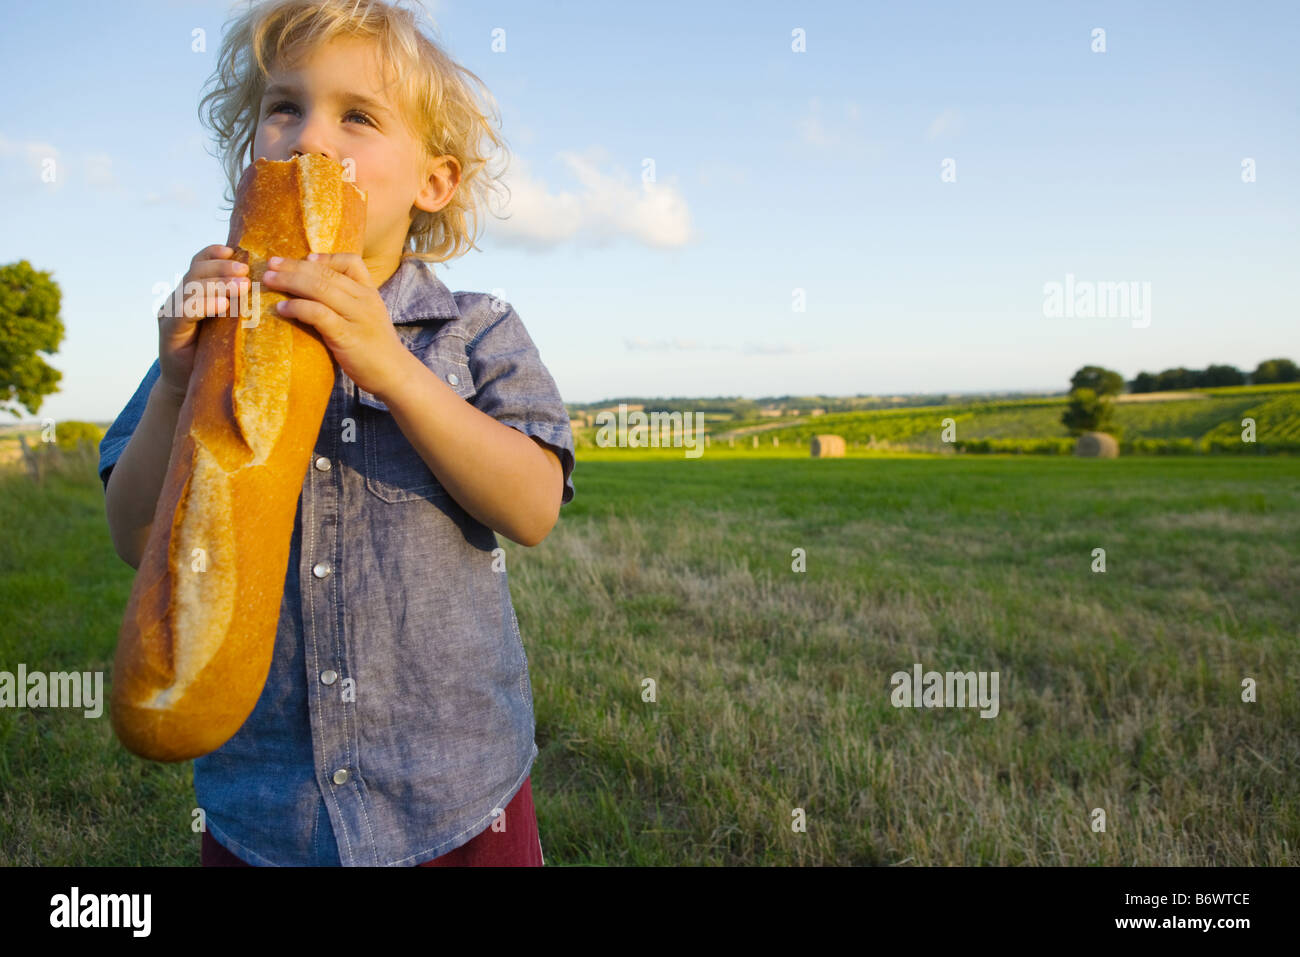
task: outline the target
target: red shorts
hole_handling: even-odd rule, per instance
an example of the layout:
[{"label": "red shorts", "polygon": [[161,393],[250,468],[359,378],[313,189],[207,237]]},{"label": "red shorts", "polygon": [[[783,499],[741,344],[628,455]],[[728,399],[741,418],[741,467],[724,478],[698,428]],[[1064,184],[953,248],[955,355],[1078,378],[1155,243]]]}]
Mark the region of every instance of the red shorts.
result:
[{"label": "red shorts", "polygon": [[[494,831],[491,826],[464,844],[434,859],[424,862],[420,866],[543,866],[543,860],[534,807],[531,799],[530,778],[526,778],[523,784],[506,807],[506,831]],[[201,866],[250,866],[218,842],[206,831],[202,833],[201,854]]]}]

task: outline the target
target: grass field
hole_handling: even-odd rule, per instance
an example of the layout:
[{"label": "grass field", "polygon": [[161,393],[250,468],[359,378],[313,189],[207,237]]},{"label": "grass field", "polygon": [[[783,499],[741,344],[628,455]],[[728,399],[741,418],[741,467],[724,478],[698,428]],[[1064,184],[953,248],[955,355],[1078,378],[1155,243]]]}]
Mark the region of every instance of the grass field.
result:
[{"label": "grass field", "polygon": [[[677,451],[584,450],[573,478],[578,493],[547,540],[531,550],[503,541],[533,682],[540,756],[531,775],[547,864],[953,864],[1296,865],[1300,835],[1300,655],[1300,459],[1230,457],[1079,459],[1017,456],[858,456],[813,462],[805,451],[765,457],[716,450],[690,460]],[[0,864],[197,864],[189,767],[137,761],[115,744],[108,722],[59,709],[0,710]],[[0,478],[0,669],[107,670],[133,574],[110,546],[100,485],[89,462],[82,473],[37,487],[19,473]],[[889,676],[916,663],[926,670],[999,672],[1000,713],[986,720],[971,708],[893,708]],[[1242,680],[1258,682],[1258,702],[1242,702]],[[641,700],[643,678],[656,680],[658,702]],[[806,549],[807,572],[791,571],[794,548]],[[1094,548],[1106,549],[1106,572],[1091,572]],[[1092,809],[1105,809],[1106,832],[1092,831]],[[806,834],[791,831],[795,808],[806,814]]]},{"label": "grass field", "polygon": [[[783,446],[801,444],[805,451],[814,434],[839,434],[851,446],[873,444],[924,452],[983,451],[982,440],[993,440],[1009,451],[1070,453],[1074,443],[1061,420],[1068,399],[1062,396],[853,412],[764,418],[709,424],[709,431],[723,443],[728,433],[736,432],[735,448],[751,448],[755,432],[761,449],[771,448],[773,437]],[[1125,395],[1114,405],[1113,422],[1124,454],[1226,452],[1245,454],[1300,454],[1300,383],[1190,390],[1178,393]],[[1242,420],[1246,415],[1256,420],[1257,436],[1253,443],[1242,442]],[[595,428],[579,429],[578,441],[584,448],[597,448]],[[944,419],[952,418],[955,428],[955,443],[946,443],[942,437]]]}]

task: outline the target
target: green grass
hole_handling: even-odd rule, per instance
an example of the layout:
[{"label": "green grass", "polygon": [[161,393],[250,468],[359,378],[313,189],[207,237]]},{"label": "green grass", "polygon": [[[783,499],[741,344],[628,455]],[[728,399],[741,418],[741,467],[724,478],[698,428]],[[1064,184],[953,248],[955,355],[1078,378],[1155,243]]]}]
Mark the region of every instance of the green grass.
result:
[{"label": "green grass", "polygon": [[[540,753],[532,779],[547,864],[943,864],[1296,865],[1300,828],[1295,768],[1300,757],[1300,462],[1293,458],[1123,458],[1109,462],[1050,457],[858,455],[822,462],[783,446],[775,456],[713,449],[694,461],[677,450],[583,452],[574,477],[577,495],[546,542],[530,550],[503,541],[532,676]],[[189,767],[139,762],[115,744],[108,723],[60,711],[0,711],[0,864],[196,864]],[[21,476],[3,479],[0,512],[6,539],[0,553],[1,668],[108,669],[133,572],[113,554],[94,471],[37,489]],[[1002,711],[992,720],[963,709],[894,709],[889,676],[917,662],[930,671],[999,671]],[[1241,702],[1242,678],[1258,681],[1258,702]],[[1106,809],[1107,832],[1092,833],[1089,812]],[[792,549],[806,549],[807,572],[791,572]],[[1106,573],[1089,571],[1096,547],[1106,548]],[[793,809],[806,813],[807,833],[791,832]],[[642,701],[643,679],[655,679],[657,702]]]},{"label": "green grass", "polygon": [[1241,420],[1246,417],[1255,419],[1258,440],[1265,442],[1300,442],[1300,393],[1293,393],[1264,397],[1264,401],[1253,400],[1229,421],[1214,428],[1209,434],[1209,438],[1231,441],[1239,439],[1242,429]]},{"label": "green grass", "polygon": [[197,838],[188,832],[189,810],[194,803],[189,766],[165,766],[136,760],[117,745],[108,722],[108,696],[113,654],[134,571],[117,557],[109,538],[101,483],[95,473],[97,453],[68,458],[67,474],[51,473],[39,487],[13,466],[0,473],[0,622],[0,670],[16,673],[20,661],[33,671],[104,671],[103,715],[88,720],[81,710],[54,708],[0,709],[0,865],[67,865],[186,864],[194,862]]}]

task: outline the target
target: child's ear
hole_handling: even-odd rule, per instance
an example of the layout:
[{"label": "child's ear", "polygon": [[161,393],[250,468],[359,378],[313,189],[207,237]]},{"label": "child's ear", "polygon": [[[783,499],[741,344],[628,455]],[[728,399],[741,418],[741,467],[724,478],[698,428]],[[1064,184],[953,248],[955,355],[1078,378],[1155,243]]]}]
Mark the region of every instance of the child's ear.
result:
[{"label": "child's ear", "polygon": [[450,154],[428,159],[426,164],[424,183],[413,205],[426,212],[436,212],[444,207],[451,199],[460,181],[461,171],[459,161]]}]

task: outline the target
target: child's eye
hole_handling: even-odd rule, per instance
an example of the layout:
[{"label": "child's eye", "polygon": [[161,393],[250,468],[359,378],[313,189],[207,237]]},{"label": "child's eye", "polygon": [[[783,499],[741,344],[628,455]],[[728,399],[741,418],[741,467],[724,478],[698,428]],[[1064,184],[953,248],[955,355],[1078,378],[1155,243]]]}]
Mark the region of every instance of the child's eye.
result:
[{"label": "child's eye", "polygon": [[[289,101],[282,101],[272,105],[267,112],[268,116],[278,112],[283,108],[287,108],[297,112],[298,108],[295,104]],[[354,110],[345,115],[350,116],[356,116],[360,117],[366,121],[366,125],[373,125],[373,120],[366,114],[358,110]]]}]

